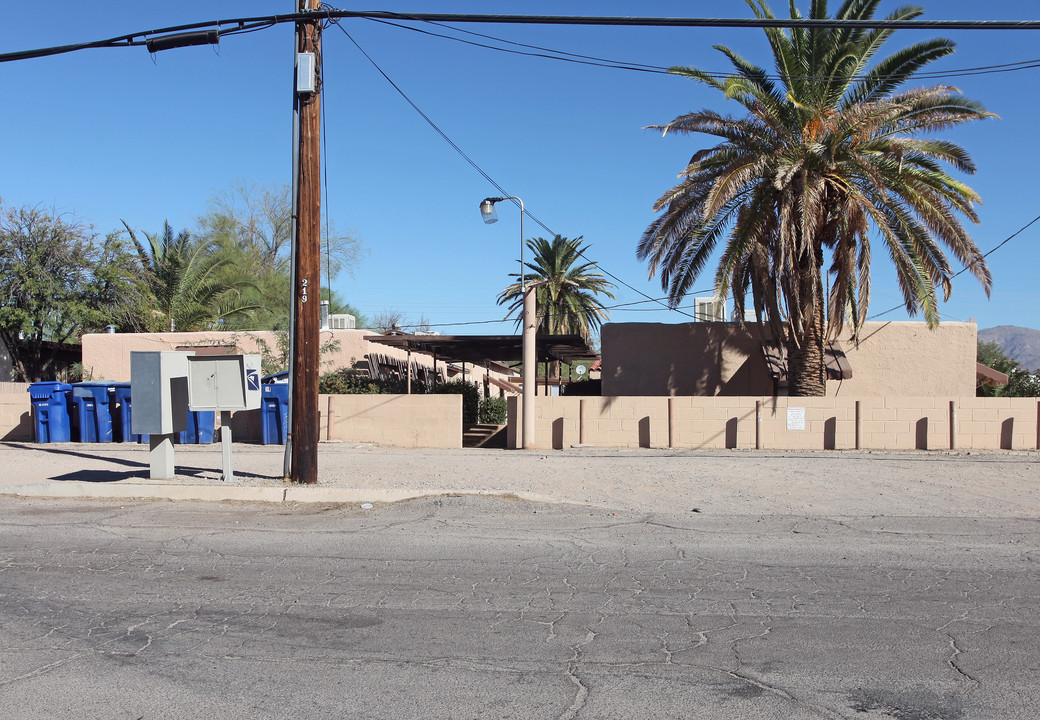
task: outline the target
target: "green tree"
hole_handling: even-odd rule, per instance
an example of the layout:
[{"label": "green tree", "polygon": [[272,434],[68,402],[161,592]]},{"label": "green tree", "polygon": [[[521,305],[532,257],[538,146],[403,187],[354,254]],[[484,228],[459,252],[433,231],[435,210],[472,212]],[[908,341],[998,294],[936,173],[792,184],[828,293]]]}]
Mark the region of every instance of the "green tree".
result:
[{"label": "green tree", "polygon": [[[257,307],[251,316],[252,329],[287,330],[290,320],[290,289],[291,194],[289,186],[265,187],[236,182],[231,188],[212,196],[208,213],[198,220],[198,236],[210,244],[225,261],[219,274],[231,284],[248,277],[249,285],[242,290],[245,300]],[[326,286],[343,271],[351,275],[364,253],[362,244],[353,231],[339,232],[331,222],[323,223],[321,246],[321,282],[323,299],[327,299]],[[331,296],[330,312],[351,312],[334,292]]]},{"label": "green tree", "polygon": [[[955,51],[947,39],[925,40],[872,62],[892,30],[846,27],[765,31],[776,67],[773,76],[726,47],[717,46],[736,70],[724,80],[697,68],[677,67],[670,71],[714,88],[744,107],[745,114],[736,118],[703,109],[654,128],[666,133],[702,133],[722,139],[719,144],[697,151],[681,175],[682,181],[659,198],[653,210],[661,213],[642,235],[636,254],[648,262],[650,277],[658,273],[674,307],[686,295],[721,244],[714,282],[718,297],[734,296],[738,319],[743,323],[746,296],[751,293],[755,311],[787,349],[790,392],[794,395],[822,395],[825,391],[823,345],[849,324],[856,332],[865,321],[870,290],[871,234],[879,235],[892,260],[906,309],[912,315],[922,312],[930,327],[939,322],[938,297],[949,298],[954,274],[944,247],[990,291],[991,278],[983,257],[961,223],[960,215],[976,222],[977,193],[945,172],[946,165],[969,174],[976,168],[962,147],[927,134],[994,115],[950,86],[899,90],[922,67]],[[834,18],[861,22],[872,19],[880,0],[845,0]],[[922,15],[920,7],[902,7],[885,19],[908,20]],[[760,19],[774,17],[763,0],[746,0]],[[828,18],[826,0],[812,1],[810,18]],[[791,18],[802,17],[791,0]]]},{"label": "green tree", "polygon": [[54,378],[58,368],[47,344],[74,342],[84,332],[101,330],[107,323],[124,327],[134,300],[133,265],[118,236],[109,236],[102,242],[76,218],[31,206],[0,210],[0,336],[8,350],[19,378],[29,382]]},{"label": "green tree", "polygon": [[1001,386],[993,386],[982,384],[977,386],[977,396],[984,397],[1040,397],[1040,371],[1031,372],[1021,367],[1020,363],[1009,357],[999,344],[992,342],[985,342],[979,341],[977,352],[977,361],[1008,376],[1008,384]]},{"label": "green tree", "polygon": [[236,326],[238,322],[258,307],[242,297],[242,290],[251,286],[251,282],[242,277],[232,278],[222,271],[231,260],[216,253],[211,244],[194,240],[190,233],[183,231],[175,235],[169,223],[165,221],[162,233],[146,234],[147,247],[139,241],[135,232],[124,223],[135,247],[142,270],[142,284],[150,302],[151,312],[147,322],[153,331],[186,332]]},{"label": "green tree", "polygon": [[[526,244],[533,254],[533,260],[524,264],[531,272],[523,274],[526,284],[535,285],[536,311],[538,316],[537,331],[546,334],[576,334],[589,341],[609,314],[598,296],[615,297],[609,290],[615,286],[598,273],[594,272],[595,264],[582,257],[589,245],[582,245],[582,237],[571,239],[557,235],[550,241],[540,237],[527,240]],[[523,301],[519,274],[511,274],[517,281],[507,286],[497,299],[499,305],[508,304],[509,316],[516,316],[518,324],[522,315]]]}]

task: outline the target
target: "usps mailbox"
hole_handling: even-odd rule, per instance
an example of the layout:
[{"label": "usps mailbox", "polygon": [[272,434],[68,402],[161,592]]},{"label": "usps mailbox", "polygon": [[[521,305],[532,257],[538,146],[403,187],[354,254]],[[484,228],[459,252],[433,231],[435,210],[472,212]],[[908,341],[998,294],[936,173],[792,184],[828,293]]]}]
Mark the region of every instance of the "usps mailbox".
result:
[{"label": "usps mailbox", "polygon": [[217,411],[224,412],[259,409],[261,405],[261,357],[257,355],[224,355],[220,356],[195,356],[188,359],[188,402],[192,411]]},{"label": "usps mailbox", "polygon": [[231,411],[260,409],[261,403],[261,388],[260,379],[261,357],[257,355],[221,355],[217,356],[195,356],[188,359],[188,400],[191,411],[219,411],[221,415],[220,435],[222,448],[223,480],[234,479],[231,452],[232,446]]}]

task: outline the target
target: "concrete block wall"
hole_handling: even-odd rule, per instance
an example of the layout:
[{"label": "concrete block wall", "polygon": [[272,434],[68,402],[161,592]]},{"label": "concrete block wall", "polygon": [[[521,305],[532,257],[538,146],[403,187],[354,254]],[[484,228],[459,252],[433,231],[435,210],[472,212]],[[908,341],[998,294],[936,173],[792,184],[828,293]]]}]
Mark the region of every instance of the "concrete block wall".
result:
[{"label": "concrete block wall", "polygon": [[[993,398],[869,397],[865,398],[713,397],[664,397],[538,398],[535,437],[529,448],[558,449],[578,444],[609,447],[665,447],[711,449],[725,448],[802,450],[853,449],[903,450],[974,449],[1040,450],[1040,398]],[[521,421],[521,403],[510,401],[508,447],[517,448],[516,429]]]},{"label": "concrete block wall", "polygon": [[9,441],[33,441],[33,423],[31,415],[31,404],[28,392],[24,390],[20,392],[0,392],[0,440]]},{"label": "concrete block wall", "polygon": [[[928,449],[1040,450],[1040,398],[975,398],[870,397],[864,398],[712,397],[538,397],[534,449],[566,448],[578,444],[609,447],[788,449],[794,450],[849,449],[859,449],[898,450]],[[460,395],[321,395],[319,402],[320,439],[404,447],[460,448],[462,444],[462,403]],[[0,441],[30,441],[32,437],[31,404],[27,393],[0,393]],[[234,413],[233,424],[235,441],[259,441],[260,411]],[[516,430],[520,425],[520,399],[510,398],[507,446],[516,448]],[[792,429],[790,420],[804,413],[804,430]]]},{"label": "concrete block wall", "polygon": [[380,395],[321,395],[318,402],[321,412],[319,437],[325,440],[372,443],[397,447],[462,448],[462,396],[457,394],[431,395]]}]

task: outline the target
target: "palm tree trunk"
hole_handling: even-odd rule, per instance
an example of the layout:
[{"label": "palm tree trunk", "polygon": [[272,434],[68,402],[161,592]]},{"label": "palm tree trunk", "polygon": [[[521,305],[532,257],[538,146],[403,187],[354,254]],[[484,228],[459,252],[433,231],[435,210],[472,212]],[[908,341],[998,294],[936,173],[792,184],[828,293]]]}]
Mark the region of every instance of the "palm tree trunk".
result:
[{"label": "palm tree trunk", "polygon": [[812,321],[800,343],[788,342],[788,390],[790,396],[815,397],[825,396],[826,390],[822,336],[822,327],[817,313],[814,312]]},{"label": "palm tree trunk", "polygon": [[793,328],[789,331],[787,352],[788,360],[788,390],[790,396],[813,397],[822,397],[826,395],[826,383],[824,349],[824,310],[825,302],[822,279],[822,244],[817,240],[815,268],[809,262],[803,263],[802,276],[798,289],[801,295],[801,305],[809,311],[803,314],[802,337],[795,338]]}]

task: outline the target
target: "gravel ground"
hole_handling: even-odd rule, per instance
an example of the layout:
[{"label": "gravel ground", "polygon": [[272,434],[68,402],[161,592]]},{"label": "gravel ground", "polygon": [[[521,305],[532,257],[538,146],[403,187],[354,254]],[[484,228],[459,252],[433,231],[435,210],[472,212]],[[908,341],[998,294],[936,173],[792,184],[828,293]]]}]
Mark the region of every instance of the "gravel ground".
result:
[{"label": "gravel ground", "polygon": [[[519,495],[552,501],[583,504],[630,512],[748,515],[979,517],[1040,517],[1040,452],[871,452],[687,451],[656,449],[571,448],[560,451],[402,449],[339,443],[322,443],[319,449],[319,486],[365,490],[405,490],[416,495],[468,494]],[[176,479],[148,481],[148,450],[144,445],[54,444],[0,443],[0,489],[46,481],[124,482],[222,486],[220,445],[176,447]],[[282,486],[282,446],[234,445],[235,486]]]}]

